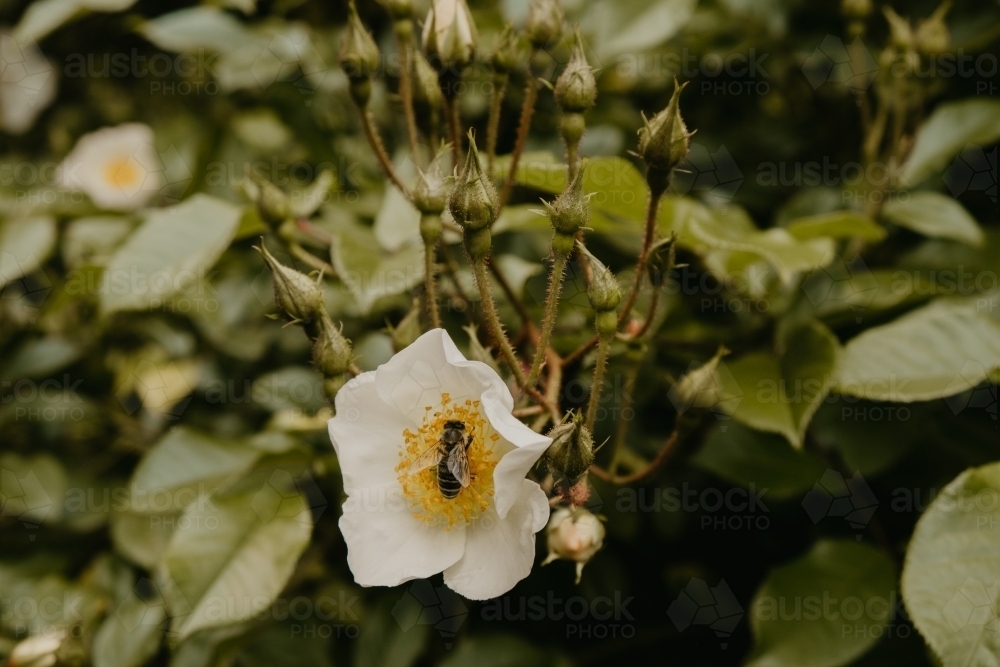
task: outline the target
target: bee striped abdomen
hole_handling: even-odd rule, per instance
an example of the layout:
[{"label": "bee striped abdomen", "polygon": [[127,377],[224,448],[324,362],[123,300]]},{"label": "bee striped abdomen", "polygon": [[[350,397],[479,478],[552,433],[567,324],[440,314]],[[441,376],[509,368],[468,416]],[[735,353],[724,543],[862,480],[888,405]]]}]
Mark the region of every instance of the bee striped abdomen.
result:
[{"label": "bee striped abdomen", "polygon": [[462,488],[461,484],[450,471],[448,467],[448,456],[442,457],[437,466],[437,477],[439,490],[444,498],[449,499],[453,499],[458,495]]}]

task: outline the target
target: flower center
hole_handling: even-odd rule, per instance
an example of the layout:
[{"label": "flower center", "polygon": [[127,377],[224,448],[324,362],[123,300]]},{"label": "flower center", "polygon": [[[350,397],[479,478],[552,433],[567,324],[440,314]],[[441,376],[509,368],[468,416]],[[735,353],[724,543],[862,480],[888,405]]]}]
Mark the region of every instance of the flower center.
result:
[{"label": "flower center", "polygon": [[[456,525],[467,525],[476,520],[489,507],[494,493],[493,471],[499,460],[494,456],[493,445],[500,438],[480,412],[480,402],[469,399],[461,403],[453,402],[448,393],[442,393],[440,406],[426,406],[424,419],[415,433],[408,428],[403,431],[404,446],[400,451],[400,459],[395,469],[413,517],[430,525],[441,526],[447,530]],[[465,447],[465,442],[471,434],[472,440],[465,452],[469,461],[470,485],[460,488],[456,496],[448,499],[442,492],[439,467],[435,465],[414,471],[410,470],[416,460],[429,449],[439,446],[447,422],[459,421],[465,424],[463,442],[454,446]]]},{"label": "flower center", "polygon": [[104,166],[103,174],[106,181],[110,184],[119,188],[126,189],[135,185],[139,178],[139,171],[128,155],[121,155],[107,162]]}]

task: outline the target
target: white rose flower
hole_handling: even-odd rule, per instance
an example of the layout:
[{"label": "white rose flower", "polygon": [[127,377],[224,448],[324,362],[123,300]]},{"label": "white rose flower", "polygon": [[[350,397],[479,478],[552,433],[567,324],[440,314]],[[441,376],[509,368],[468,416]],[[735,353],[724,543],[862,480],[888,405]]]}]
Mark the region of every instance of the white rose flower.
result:
[{"label": "white rose flower", "polygon": [[60,166],[60,178],[62,186],[85,192],[99,208],[126,212],[142,207],[164,186],[163,165],[156,151],[153,131],[148,126],[138,123],[131,123],[103,129],[82,136]]},{"label": "white rose flower", "polygon": [[[339,459],[347,497],[339,524],[348,547],[348,565],[361,586],[390,586],[444,572],[444,584],[467,598],[481,600],[500,596],[529,574],[536,554],[534,535],[546,525],[550,510],[545,493],[525,476],[552,441],[531,430],[512,415],[513,399],[502,379],[484,363],[466,360],[443,328],[427,332],[379,368],[355,377],[336,396],[336,415],[329,423],[330,434]],[[446,421],[461,421],[469,437],[467,451],[471,482],[448,500],[439,488],[438,465],[414,471],[415,460],[440,442]]]}]

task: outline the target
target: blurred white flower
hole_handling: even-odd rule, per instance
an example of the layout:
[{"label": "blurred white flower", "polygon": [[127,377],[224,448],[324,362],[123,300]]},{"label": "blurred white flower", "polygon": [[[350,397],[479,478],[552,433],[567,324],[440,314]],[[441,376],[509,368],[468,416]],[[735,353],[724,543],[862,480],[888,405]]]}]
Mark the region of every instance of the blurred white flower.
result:
[{"label": "blurred white flower", "polygon": [[22,134],[31,128],[36,118],[54,99],[58,82],[52,64],[45,58],[34,43],[29,40],[20,41],[6,33],[0,31],[0,129],[16,135]]},{"label": "blurred white flower", "polygon": [[576,583],[579,583],[584,565],[598,552],[603,545],[605,530],[603,525],[597,517],[585,509],[563,507],[552,514],[547,530],[547,540],[549,555],[542,564],[548,564],[558,559],[573,560],[576,564]]},{"label": "blurred white flower", "polygon": [[156,151],[153,131],[148,126],[138,123],[131,123],[103,129],[82,136],[60,166],[60,177],[62,186],[85,192],[99,208],[110,210],[125,211],[143,207],[164,185],[163,164]]},{"label": "blurred white flower", "polygon": [[[443,328],[427,332],[379,368],[352,379],[336,396],[336,416],[329,423],[330,435],[338,455],[347,497],[339,525],[348,546],[348,563],[358,584],[365,586],[391,586],[443,572],[445,584],[468,599],[487,599],[502,595],[530,573],[535,553],[534,535],[545,526],[550,510],[544,491],[524,476],[550,444],[550,439],[529,429],[512,415],[513,400],[503,380],[486,364],[465,359]],[[467,450],[471,482],[448,500],[439,489],[437,465],[414,472],[413,462],[439,442],[447,421],[461,421],[472,438]]]}]

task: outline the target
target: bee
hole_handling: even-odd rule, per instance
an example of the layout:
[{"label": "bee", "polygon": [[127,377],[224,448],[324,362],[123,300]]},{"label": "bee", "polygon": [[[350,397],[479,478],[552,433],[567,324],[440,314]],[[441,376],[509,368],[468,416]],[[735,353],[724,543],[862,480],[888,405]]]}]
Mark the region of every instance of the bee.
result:
[{"label": "bee", "polygon": [[466,423],[456,420],[450,420],[445,423],[439,440],[415,460],[408,469],[408,474],[413,474],[436,465],[438,487],[443,497],[450,500],[456,497],[463,487],[468,487],[471,481],[470,469],[467,451],[473,440],[473,434],[465,435]]}]

